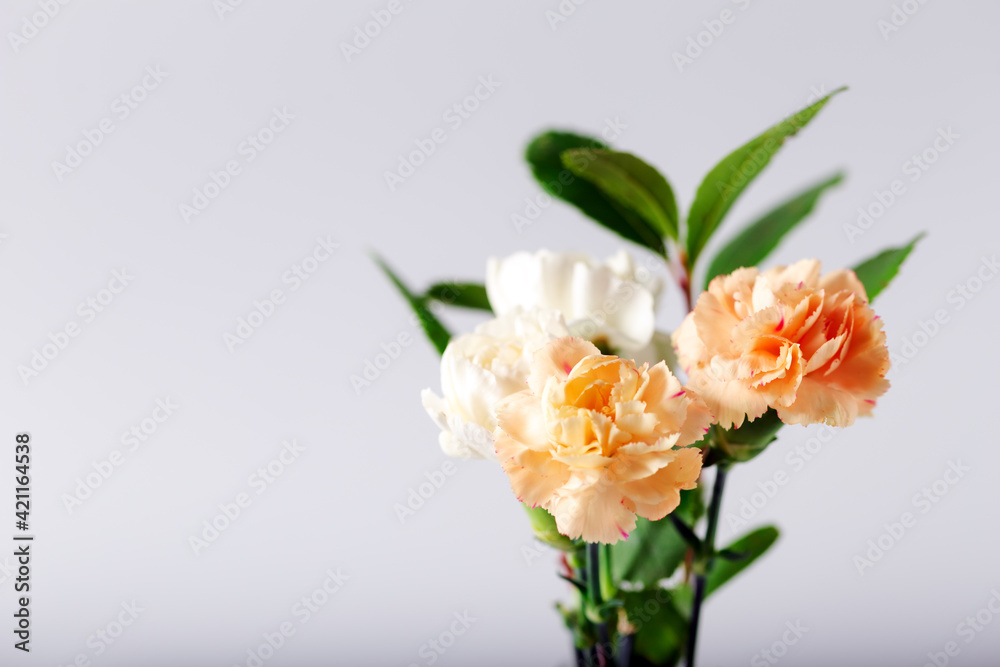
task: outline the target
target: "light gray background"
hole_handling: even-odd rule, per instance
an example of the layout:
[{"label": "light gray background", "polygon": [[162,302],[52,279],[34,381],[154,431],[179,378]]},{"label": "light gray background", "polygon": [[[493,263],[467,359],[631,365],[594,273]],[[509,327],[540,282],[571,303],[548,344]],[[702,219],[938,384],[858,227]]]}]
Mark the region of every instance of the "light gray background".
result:
[{"label": "light gray background", "polygon": [[[487,256],[545,247],[609,255],[622,242],[557,203],[519,234],[510,221],[538,191],[521,159],[532,134],[555,125],[598,134],[609,117],[628,125],[615,146],[641,154],[667,172],[685,209],[702,175],[724,154],[823,91],[850,85],[782,154],[736,206],[722,236],[792,191],[843,167],[850,178],[774,256],[774,263],[815,255],[830,269],[848,265],[924,230],[930,233],[877,304],[895,354],[939,308],[950,318],[909,363],[891,370],[892,387],[870,419],[839,435],[799,472],[785,458],[811,432],[790,427],[766,454],[732,474],[724,512],[732,512],[779,469],[791,478],[750,523],[777,522],[784,534],[776,550],[707,605],[701,647],[702,665],[747,664],[797,620],[809,630],[782,660],[787,664],[920,665],[952,639],[960,643],[954,665],[990,665],[1000,651],[1000,621],[962,642],[955,627],[1000,589],[996,437],[997,279],[959,310],[947,295],[1000,249],[995,206],[998,136],[996,2],[929,1],[885,40],[877,22],[891,18],[893,2],[586,2],[553,30],[546,16],[559,2],[411,1],[351,63],[338,47],[388,2],[245,2],[221,19],[211,2],[71,2],[15,53],[7,36],[40,8],[35,1],[9,0],[2,15],[0,126],[0,350],[0,498],[12,505],[13,434],[28,430],[34,438],[33,650],[29,657],[11,649],[12,580],[3,575],[3,664],[64,665],[83,653],[97,665],[243,665],[264,634],[291,620],[297,632],[265,665],[428,664],[419,649],[466,610],[477,620],[436,663],[442,665],[569,664],[569,640],[551,604],[569,596],[550,552],[536,553],[523,515],[496,465],[467,462],[402,526],[392,508],[445,462],[418,391],[438,384],[437,356],[420,338],[359,394],[349,381],[399,333],[417,334],[400,299],[373,266],[367,251],[381,252],[415,287],[446,277],[481,280]],[[274,106],[294,113],[293,122],[189,225],[177,211],[270,117]],[[382,174],[443,122],[442,113],[474,91],[481,75],[502,85],[402,186],[390,194]],[[180,408],[72,514],[61,498],[121,445],[120,436],[169,396]],[[106,285],[125,266],[135,280],[26,386],[16,371]],[[228,501],[249,490],[254,503],[206,550],[196,557],[187,540]],[[222,337],[275,287],[289,298],[246,343],[231,354]],[[852,560],[907,510],[919,515],[916,525],[862,577]],[[280,278],[324,234],[342,245],[295,293]],[[116,129],[61,182],[51,164],[107,116]],[[850,242],[843,229],[896,178],[908,189],[865,234]],[[682,72],[671,57],[727,7],[736,19]],[[247,480],[293,437],[306,450],[258,497]],[[911,499],[958,459],[972,470],[924,515]],[[917,182],[911,182],[902,165],[948,127],[960,137]],[[291,608],[338,569],[350,578],[308,622],[300,625]],[[98,658],[86,642],[133,599],[145,610]],[[125,120],[111,113],[114,100],[142,82],[147,65],[169,74]],[[679,294],[669,288],[661,301],[660,326],[670,330],[682,315]],[[446,316],[455,330],[471,327],[475,316]]]}]

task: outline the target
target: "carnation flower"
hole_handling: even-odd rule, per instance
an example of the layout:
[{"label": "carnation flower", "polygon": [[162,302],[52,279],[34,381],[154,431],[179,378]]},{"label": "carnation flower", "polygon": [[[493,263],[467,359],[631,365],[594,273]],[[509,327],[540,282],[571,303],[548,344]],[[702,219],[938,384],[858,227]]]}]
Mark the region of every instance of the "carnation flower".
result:
[{"label": "carnation flower", "polygon": [[740,426],[745,419],[754,420],[770,408],[775,408],[781,421],[790,424],[826,423],[833,426],[848,426],[860,415],[870,415],[876,399],[888,389],[889,355],[881,322],[869,306],[865,289],[852,271],[838,270],[821,277],[819,261],[806,259],[787,267],[779,267],[763,272],[747,267],[714,279],[673,337],[679,360],[689,377],[689,386],[700,394],[722,427]]},{"label": "carnation flower", "polygon": [[[559,311],[565,318],[571,334],[609,345],[617,349],[632,351],[640,349],[649,343],[654,331],[654,298],[660,285],[645,272],[637,271],[630,256],[623,250],[601,264],[584,255],[541,250],[535,253],[519,252],[504,259],[491,258],[487,265],[486,288],[490,303],[496,315],[502,315],[516,308],[540,308]],[[645,280],[641,281],[637,277],[641,272]]]},{"label": "carnation flower", "polygon": [[659,521],[679,505],[681,489],[694,489],[702,467],[701,450],[687,446],[704,437],[712,418],[697,396],[685,391],[663,362],[651,366],[600,353],[597,347],[583,339],[566,337],[550,342],[535,354],[528,377],[528,388],[504,399],[497,407],[496,453],[519,500],[531,506],[542,506],[554,516],[560,533],[591,542],[614,543],[625,537],[636,525],[636,515]]},{"label": "carnation flower", "polygon": [[428,413],[441,429],[438,441],[446,455],[461,458],[495,458],[492,432],[496,428],[495,405],[500,399],[523,389],[534,352],[548,342],[569,332],[559,313],[537,309],[529,311],[516,308],[504,315],[480,325],[472,333],[455,337],[449,343],[441,359],[441,382],[443,398],[426,388],[422,393],[422,402]]}]

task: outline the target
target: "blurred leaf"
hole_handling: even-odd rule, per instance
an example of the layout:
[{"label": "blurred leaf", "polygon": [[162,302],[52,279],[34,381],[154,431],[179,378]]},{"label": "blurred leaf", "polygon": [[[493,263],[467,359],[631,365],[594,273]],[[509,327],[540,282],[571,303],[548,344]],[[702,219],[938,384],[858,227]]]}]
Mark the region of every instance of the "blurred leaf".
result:
[{"label": "blurred leaf", "polygon": [[642,584],[643,588],[652,588],[662,579],[669,577],[683,561],[688,548],[688,544],[668,519],[653,522],[639,517],[636,527],[626,540],[611,545],[613,578],[616,583],[623,581]]},{"label": "blurred leaf", "polygon": [[451,337],[450,333],[430,311],[421,297],[415,296],[381,258],[377,254],[374,258],[377,264],[393,283],[417,316],[425,333],[439,354],[443,353]]},{"label": "blurred leaf", "polygon": [[846,89],[840,88],[774,126],[728,155],[711,170],[698,189],[688,217],[686,239],[688,255],[688,266],[693,267],[699,255],[737,198],[766,166],[788,138],[794,135],[806,125],[833,96]]},{"label": "blurred leaf", "polygon": [[483,310],[493,312],[488,300],[485,285],[472,283],[444,282],[432,285],[425,293],[426,298],[433,299],[447,305]]},{"label": "blurred leaf", "polygon": [[672,600],[670,591],[663,589],[645,591],[623,594],[624,607],[629,622],[636,630],[633,640],[633,650],[655,665],[676,665],[681,657],[687,640],[688,620],[677,608]]},{"label": "blurred leaf", "polygon": [[783,237],[805,218],[813,209],[824,191],[842,182],[844,174],[838,173],[832,177],[814,185],[790,199],[746,227],[726,244],[713,259],[706,274],[705,287],[715,276],[728,274],[741,267],[753,267],[759,265],[777,246]]},{"label": "blurred leaf", "polygon": [[925,233],[920,233],[907,244],[903,246],[887,249],[855,266],[853,270],[865,288],[870,303],[875,297],[888,286],[892,279],[896,276],[901,265]]},{"label": "blurred leaf", "polygon": [[631,241],[651,249],[665,257],[665,247],[661,239],[654,234],[650,234],[648,226],[638,215],[619,204],[590,182],[577,176],[562,163],[561,154],[574,149],[604,150],[608,147],[596,139],[568,132],[550,131],[537,136],[528,146],[525,155],[534,176],[548,193],[575,206],[588,216],[612,231]]},{"label": "blurred leaf", "polygon": [[716,559],[713,566],[706,579],[705,600],[713,592],[722,586],[745,569],[768,550],[778,540],[779,532],[775,526],[766,526],[756,530],[737,540],[725,548],[724,551],[747,554],[744,559],[736,560]]},{"label": "blurred leaf", "polygon": [[[562,163],[575,174],[594,184],[606,195],[622,206],[634,211],[647,223],[649,231],[658,239],[668,236],[676,240],[678,236],[677,207],[673,191],[665,177],[656,169],[635,155],[607,150],[575,149],[561,153]],[[636,230],[641,234],[646,234],[645,230]]]}]

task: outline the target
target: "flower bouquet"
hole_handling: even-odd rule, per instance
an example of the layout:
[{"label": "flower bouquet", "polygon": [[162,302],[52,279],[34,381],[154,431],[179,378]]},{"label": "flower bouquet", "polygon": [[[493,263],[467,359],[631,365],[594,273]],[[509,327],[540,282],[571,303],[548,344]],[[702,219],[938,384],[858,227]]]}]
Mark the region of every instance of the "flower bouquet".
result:
[{"label": "flower bouquet", "polygon": [[[888,387],[889,354],[881,322],[870,304],[891,280],[920,237],[846,269],[824,272],[815,258],[763,270],[757,267],[843,177],[824,178],[741,229],[706,263],[702,253],[733,204],[789,138],[810,122],[839,89],[775,125],[725,157],[704,179],[685,218],[681,219],[671,185],[660,172],[635,155],[617,151],[592,138],[558,130],[543,133],[531,142],[525,156],[543,189],[643,250],[638,260],[621,250],[602,262],[583,255],[543,250],[487,261],[485,284],[444,281],[415,293],[380,259],[380,265],[411,306],[441,357],[441,395],[427,388],[422,405],[440,428],[439,444],[448,456],[489,460],[503,469],[539,540],[563,552],[560,576],[572,585],[573,601],[557,606],[572,636],[579,665],[694,665],[702,604],[717,590],[763,555],[779,537],[775,526],[763,526],[720,548],[716,541],[722,495],[729,470],[760,455],[785,425],[851,426],[858,416],[868,416]],[[656,330],[655,306],[666,276],[672,278],[690,311],[670,335]],[[493,318],[454,338],[436,316],[442,305],[483,310]],[[703,491],[705,471],[714,467],[710,495]]]}]

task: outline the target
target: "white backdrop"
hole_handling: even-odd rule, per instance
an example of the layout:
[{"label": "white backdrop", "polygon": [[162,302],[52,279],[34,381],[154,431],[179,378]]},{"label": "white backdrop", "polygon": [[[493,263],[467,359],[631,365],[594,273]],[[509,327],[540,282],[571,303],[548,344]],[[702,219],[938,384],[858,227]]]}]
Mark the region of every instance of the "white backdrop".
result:
[{"label": "white backdrop", "polygon": [[[954,640],[953,665],[993,665],[1000,650],[1000,623],[959,626],[1000,594],[996,414],[1000,280],[983,281],[1000,246],[995,209],[1000,5],[984,1],[805,3],[791,0],[686,2],[401,1],[390,21],[354,53],[344,49],[390,2],[147,2],[8,0],[2,12],[0,127],[0,350],[0,499],[13,506],[14,434],[27,431],[33,438],[32,652],[13,650],[13,558],[0,562],[5,643],[0,664],[251,665],[262,643],[267,665],[568,665],[570,642],[551,604],[568,596],[551,552],[537,550],[504,476],[495,465],[460,461],[448,469],[418,392],[438,383],[437,357],[367,253],[377,250],[418,288],[442,277],[481,280],[487,256],[543,247],[608,255],[623,243],[561,204],[550,205],[525,229],[510,222],[539,192],[521,158],[526,141],[541,129],[564,126],[597,135],[609,121],[621,128],[615,146],[644,155],[668,174],[685,209],[704,173],[727,152],[823,92],[849,84],[739,201],[719,239],[782,197],[842,167],[850,176],[772,258],[775,264],[815,255],[829,268],[844,267],[926,229],[928,235],[878,304],[894,354],[913,357],[891,369],[892,387],[871,418],[832,439],[808,461],[794,453],[818,431],[788,428],[768,453],[731,475],[723,517],[735,516],[747,501],[762,505],[748,525],[776,522],[784,534],[774,551],[707,605],[700,654],[704,665],[750,664],[794,622],[809,629],[782,661],[798,665],[921,665]],[[392,192],[383,174],[438,127],[446,141]],[[855,562],[906,511],[916,522],[863,574]],[[356,390],[351,381],[399,335],[409,341],[370,385]],[[429,477],[444,483],[403,523],[394,508]],[[848,233],[861,208],[873,208],[898,179],[895,198],[859,236]],[[239,345],[226,342],[257,301],[270,315]],[[954,464],[969,469],[932,502],[918,497]],[[676,327],[682,311],[678,292],[668,289],[661,302],[660,328]],[[764,502],[755,494],[781,471],[789,481]],[[448,111],[478,89],[482,99],[471,114]],[[475,316],[447,316],[454,330],[471,327]],[[204,521],[229,526],[208,542]]]}]

